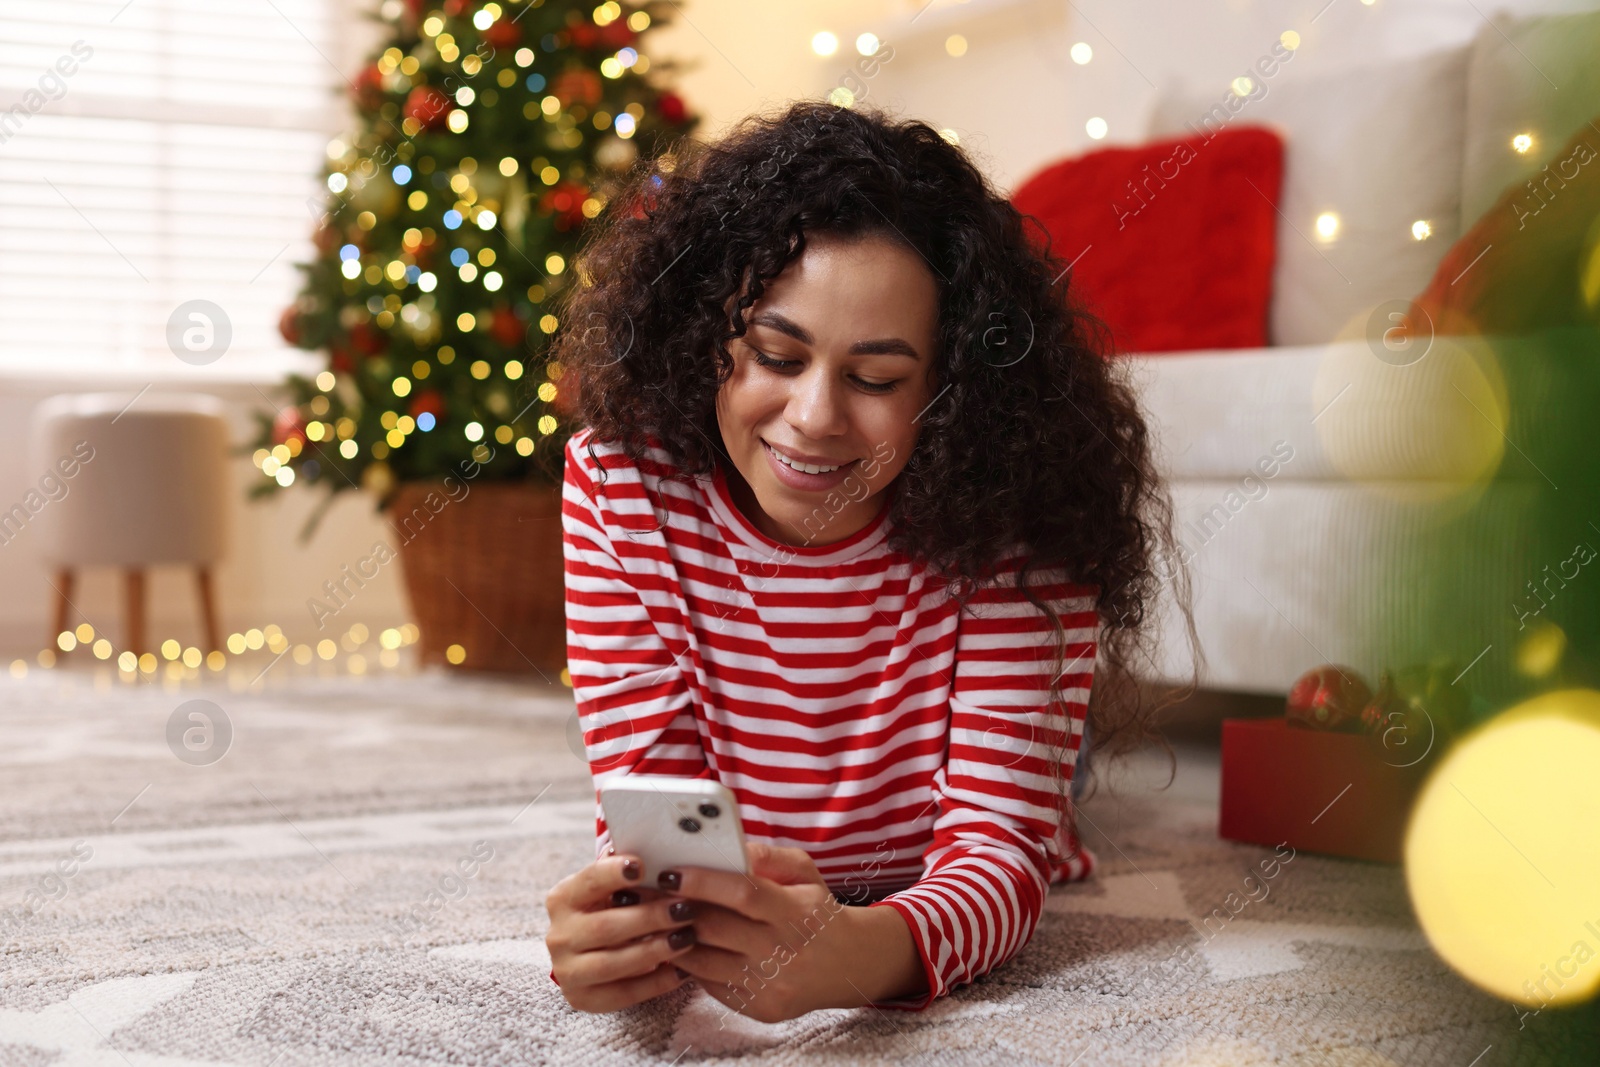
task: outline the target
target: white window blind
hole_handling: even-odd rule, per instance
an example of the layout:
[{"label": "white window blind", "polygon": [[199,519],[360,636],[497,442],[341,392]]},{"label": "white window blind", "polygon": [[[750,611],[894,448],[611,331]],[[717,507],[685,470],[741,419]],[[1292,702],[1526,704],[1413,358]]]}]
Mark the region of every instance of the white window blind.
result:
[{"label": "white window blind", "polygon": [[[331,0],[0,0],[0,368],[143,371],[202,375],[281,370],[307,361],[278,336],[277,318],[301,285],[294,265],[312,255],[310,236],[325,192],[318,183],[325,145],[347,122],[345,79],[334,66],[340,7]],[[221,307],[232,333],[226,351],[212,361],[178,358],[168,344],[168,320],[179,306],[199,299]]]}]

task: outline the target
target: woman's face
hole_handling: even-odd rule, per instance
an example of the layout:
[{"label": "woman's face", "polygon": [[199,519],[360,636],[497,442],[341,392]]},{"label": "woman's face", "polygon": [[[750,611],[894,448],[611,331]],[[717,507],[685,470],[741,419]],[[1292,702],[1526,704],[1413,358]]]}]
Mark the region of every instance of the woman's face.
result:
[{"label": "woman's face", "polygon": [[806,248],[744,313],[749,331],[729,344],[735,368],[717,395],[716,413],[724,445],[735,469],[726,479],[736,503],[756,527],[771,538],[788,544],[820,546],[845,539],[870,523],[885,503],[882,494],[908,462],[920,428],[919,418],[934,396],[932,372],[937,330],[938,298],[935,277],[917,252],[878,236],[854,240],[808,234]]}]

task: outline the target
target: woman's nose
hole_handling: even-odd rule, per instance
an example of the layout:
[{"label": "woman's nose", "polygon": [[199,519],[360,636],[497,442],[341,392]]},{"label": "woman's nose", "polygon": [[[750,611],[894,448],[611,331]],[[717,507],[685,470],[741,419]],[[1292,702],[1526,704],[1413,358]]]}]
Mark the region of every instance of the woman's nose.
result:
[{"label": "woman's nose", "polygon": [[819,439],[843,433],[847,422],[844,407],[838,394],[839,384],[828,374],[814,368],[793,380],[785,417],[799,433],[808,438]]}]

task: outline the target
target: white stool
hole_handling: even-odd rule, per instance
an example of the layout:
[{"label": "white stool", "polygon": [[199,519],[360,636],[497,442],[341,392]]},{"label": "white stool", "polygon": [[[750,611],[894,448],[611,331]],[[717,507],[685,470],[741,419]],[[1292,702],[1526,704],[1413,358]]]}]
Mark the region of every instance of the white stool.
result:
[{"label": "white stool", "polygon": [[125,393],[61,395],[41,402],[34,415],[31,469],[54,477],[63,487],[31,517],[46,565],[55,570],[58,599],[49,646],[67,627],[77,569],[96,565],[122,568],[126,585],[126,648],[137,655],[147,652],[145,628],[145,567],[163,564],[187,564],[195,568],[207,652],[220,647],[210,568],[225,554],[230,486],[228,426],[221,401],[208,395],[145,394],[133,400]]}]

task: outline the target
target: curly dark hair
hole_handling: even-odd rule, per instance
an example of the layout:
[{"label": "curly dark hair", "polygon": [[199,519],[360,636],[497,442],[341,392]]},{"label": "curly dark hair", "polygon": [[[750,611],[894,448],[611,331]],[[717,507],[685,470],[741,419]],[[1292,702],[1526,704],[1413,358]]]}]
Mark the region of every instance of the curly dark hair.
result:
[{"label": "curly dark hair", "polygon": [[[1007,545],[1027,546],[1016,585],[1051,620],[1056,650],[1048,707],[1059,707],[1068,645],[1058,612],[1035,595],[1026,577],[1040,568],[1064,568],[1074,581],[1096,587],[1100,633],[1089,715],[1094,751],[1116,754],[1158,737],[1154,713],[1186,691],[1149,687],[1137,681],[1136,660],[1152,665],[1155,598],[1166,579],[1193,637],[1187,577],[1177,562],[1169,499],[1154,464],[1146,425],[1104,324],[1069,300],[1070,270],[1052,254],[1044,228],[995,192],[964,152],[923,121],[895,121],[882,112],[803,100],[772,118],[753,114],[709,146],[685,138],[654,161],[641,161],[591,232],[573,265],[579,280],[562,296],[551,352],[578,384],[568,400],[575,418],[638,462],[651,446],[663,448],[688,478],[727,462],[713,404],[734,363],[726,342],[745,334],[744,312],[805,248],[808,235],[887,238],[917,251],[937,276],[939,304],[934,374],[940,386],[889,506],[889,546],[929,565],[963,606]],[[1061,805],[1065,803],[1064,732],[1049,742]],[[1158,576],[1158,557],[1175,562]]]}]

